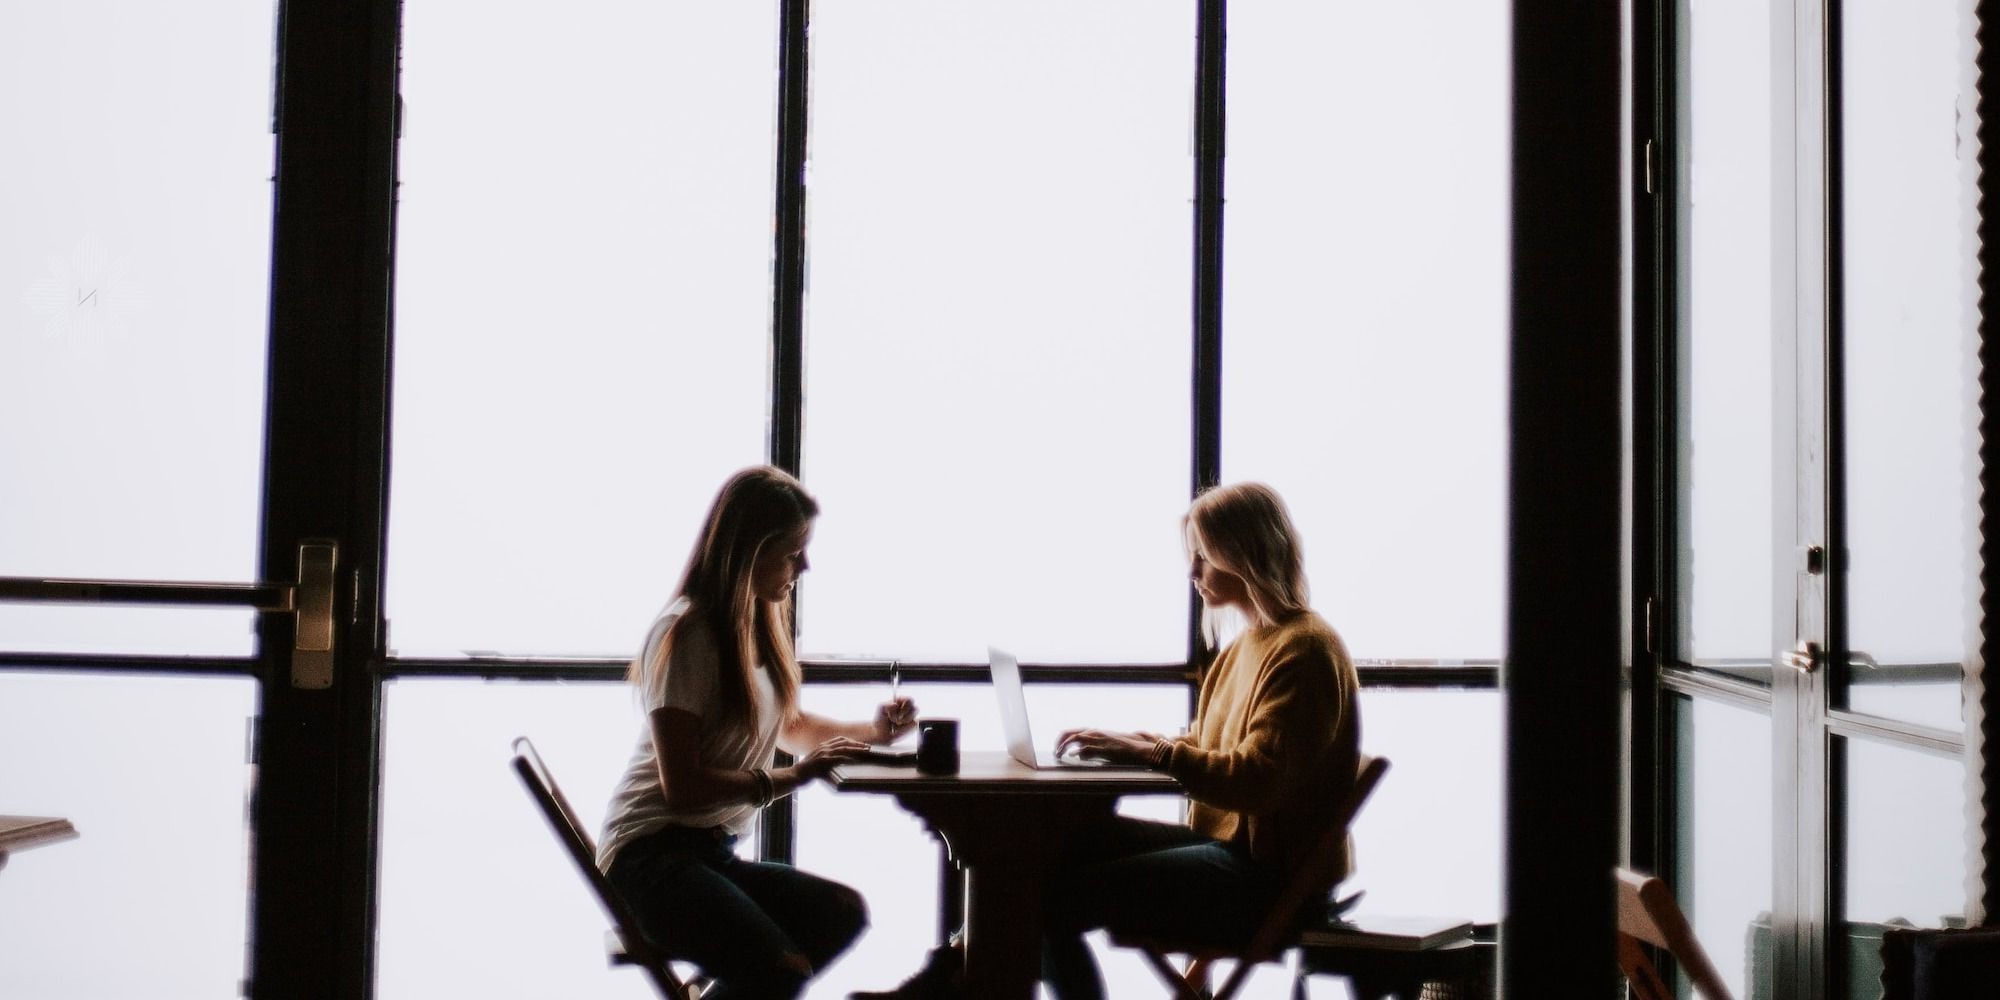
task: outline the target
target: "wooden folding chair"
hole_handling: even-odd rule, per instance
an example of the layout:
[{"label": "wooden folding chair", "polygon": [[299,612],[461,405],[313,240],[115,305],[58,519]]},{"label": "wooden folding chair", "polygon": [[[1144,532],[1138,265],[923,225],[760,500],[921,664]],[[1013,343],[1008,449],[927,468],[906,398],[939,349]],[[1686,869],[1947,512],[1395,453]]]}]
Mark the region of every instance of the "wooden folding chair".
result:
[{"label": "wooden folding chair", "polygon": [[1618,898],[1618,962],[1637,1000],[1676,1000],[1641,944],[1648,944],[1665,950],[1687,975],[1697,995],[1707,1000],[1734,1000],[1731,993],[1697,939],[1663,880],[1619,867],[1616,871]]},{"label": "wooden folding chair", "polygon": [[577,820],[577,816],[530,741],[523,737],[514,740],[512,767],[541,810],[548,823],[611,920],[613,926],[607,940],[612,964],[632,964],[644,971],[665,1000],[698,1000],[705,983],[701,979],[683,980],[672,967],[670,959],[644,935],[631,908],[613,888],[596,864],[596,845]]},{"label": "wooden folding chair", "polygon": [[[1113,944],[1138,949],[1179,1000],[1228,1000],[1241,988],[1253,966],[1278,959],[1296,945],[1301,928],[1301,915],[1309,901],[1327,898],[1337,881],[1334,865],[1345,844],[1351,822],[1390,766],[1385,758],[1365,758],[1350,793],[1317,842],[1289,878],[1280,895],[1245,946],[1234,949],[1195,947],[1112,933]],[[1208,970],[1216,961],[1234,960],[1234,966],[1220,988],[1211,993],[1207,990]],[[1187,968],[1177,968],[1169,956],[1178,954],[1188,958]]]}]

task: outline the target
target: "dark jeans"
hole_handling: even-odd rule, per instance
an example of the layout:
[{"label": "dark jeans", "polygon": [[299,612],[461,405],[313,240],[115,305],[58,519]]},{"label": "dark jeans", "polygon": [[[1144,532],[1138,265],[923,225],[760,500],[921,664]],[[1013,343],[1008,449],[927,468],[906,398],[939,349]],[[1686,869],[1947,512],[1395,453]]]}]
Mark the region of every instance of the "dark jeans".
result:
[{"label": "dark jeans", "polygon": [[[705,996],[717,1000],[791,1000],[801,995],[808,979],[842,953],[869,924],[863,898],[854,889],[785,865],[741,860],[732,852],[736,838],[705,829],[669,827],[629,843],[620,850],[606,877],[636,911],[643,930],[671,957],[695,963],[716,984]],[[812,971],[797,966],[801,956]]]},{"label": "dark jeans", "polygon": [[1180,825],[1120,817],[1074,844],[1071,864],[1051,878],[1044,895],[1047,934],[1044,942],[1043,977],[1058,1000],[1101,1000],[1105,994],[1102,979],[1083,934],[1094,927],[1135,934],[1160,942],[1196,946],[1237,947],[1246,943],[1282,890],[1282,873],[1251,860],[1246,847],[1214,841]]}]

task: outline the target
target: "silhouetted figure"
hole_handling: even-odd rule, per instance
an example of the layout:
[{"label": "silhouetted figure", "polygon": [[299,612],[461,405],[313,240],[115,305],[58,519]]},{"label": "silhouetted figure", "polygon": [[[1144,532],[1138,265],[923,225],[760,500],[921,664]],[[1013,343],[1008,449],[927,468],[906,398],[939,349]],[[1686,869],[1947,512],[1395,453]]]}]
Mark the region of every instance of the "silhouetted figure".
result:
[{"label": "silhouetted figure", "polygon": [[[915,707],[906,697],[881,704],[872,723],[840,723],[806,712],[799,705],[800,674],[791,640],[789,607],[795,582],[804,570],[818,505],[795,479],[774,467],[752,467],[734,475],[720,488],[673,598],[653,623],[629,673],[649,716],[630,765],[613,796],[596,859],[613,886],[633,905],[645,930],[668,955],[695,963],[712,981],[711,1000],[786,1000],[799,996],[808,980],[849,946],[868,925],[867,905],[854,889],[785,865],[742,860],[733,850],[760,808],[860,754],[870,742],[889,743],[914,727]],[[798,756],[792,767],[772,767],[777,747]]]}]

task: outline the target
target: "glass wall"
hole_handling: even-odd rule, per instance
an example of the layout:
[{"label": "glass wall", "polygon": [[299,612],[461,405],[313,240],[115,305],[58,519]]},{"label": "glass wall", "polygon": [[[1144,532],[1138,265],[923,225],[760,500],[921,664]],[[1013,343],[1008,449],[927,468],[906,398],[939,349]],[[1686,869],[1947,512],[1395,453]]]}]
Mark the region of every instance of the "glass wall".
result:
[{"label": "glass wall", "polygon": [[1363,752],[1388,759],[1392,767],[1353,824],[1356,873],[1340,893],[1365,890],[1356,915],[1439,916],[1495,923],[1500,917],[1501,811],[1503,798],[1501,696],[1495,691],[1363,689],[1360,705]]},{"label": "glass wall", "polygon": [[1676,762],[1677,785],[1685,791],[1678,807],[1675,897],[1724,982],[1744,997],[1772,996],[1773,860],[1772,731],[1769,714],[1703,698],[1675,697],[1671,701],[1679,758]]},{"label": "glass wall", "polygon": [[1268,481],[1285,496],[1302,533],[1315,602],[1361,658],[1498,660],[1502,646],[1507,281],[1508,15],[1506,6],[1468,0],[1446,4],[1232,4],[1229,13],[1222,444],[1224,479]]},{"label": "glass wall", "polygon": [[390,646],[404,655],[635,653],[650,616],[668,598],[713,492],[733,469],[762,461],[769,404],[770,235],[775,117],[775,4],[672,5],[595,0],[552,10],[539,4],[418,0],[404,5],[402,90],[406,107],[398,222],[393,474],[387,602]]},{"label": "glass wall", "polygon": [[0,672],[0,809],[9,814],[65,818],[79,836],[13,853],[0,872],[0,996],[39,1000],[202,1000],[238,996],[245,971],[248,870],[246,817],[254,776],[245,752],[257,694],[249,678],[207,679]]},{"label": "glass wall", "polygon": [[[0,575],[129,579],[251,581],[255,576],[272,204],[271,69],[274,5],[267,0],[234,0],[195,7],[80,0],[61,4],[8,4],[0,13],[0,129],[11,151],[0,168],[0,517]],[[115,611],[0,604],[0,649],[243,655],[252,645],[248,613]]]},{"label": "glass wall", "polygon": [[991,641],[1033,662],[1172,662],[1184,657],[1186,592],[1177,517],[1186,503],[1189,461],[1190,121],[1195,18],[1192,0],[938,4],[915,0],[836,0],[813,5],[804,475],[826,506],[813,554],[819,568],[801,600],[800,649],[809,654],[874,654],[978,663]]},{"label": "glass wall", "polygon": [[1685,547],[1679,563],[1686,602],[1682,653],[1696,665],[1728,670],[1760,683],[1768,683],[1768,664],[1776,649],[1772,623],[1774,418],[1772,107],[1775,98],[1771,49],[1772,10],[1767,0],[1685,0],[1680,41],[1683,114],[1679,125],[1683,203],[1679,206],[1682,414],[1681,466]]},{"label": "glass wall", "polygon": [[465,995],[523,999],[574,994],[638,998],[654,996],[649,981],[637,970],[608,968],[605,935],[610,921],[510,765],[513,740],[528,736],[593,838],[597,836],[613,789],[633,751],[644,718],[624,683],[477,683],[423,680],[393,682],[386,690],[376,993],[383,1000]]},{"label": "glass wall", "polygon": [[1962,3],[1907,5],[1881,0],[1853,0],[1843,5],[1842,147],[1846,498],[1848,514],[1850,663],[1844,701],[1852,709],[1962,732],[1961,665],[1975,656],[1979,640],[1979,536],[1976,239],[1975,95],[1969,61],[1970,25]]},{"label": "glass wall", "polygon": [[1868,998],[1880,996],[1880,936],[1886,927],[1909,926],[1928,928],[1964,926],[1968,904],[1966,872],[1977,852],[1969,846],[1964,761],[1860,739],[1840,739],[1835,750],[1845,755],[1847,794],[1842,820],[1846,850],[1838,887],[1846,905],[1841,924],[1849,933],[1834,939],[1844,942],[1849,997]]}]

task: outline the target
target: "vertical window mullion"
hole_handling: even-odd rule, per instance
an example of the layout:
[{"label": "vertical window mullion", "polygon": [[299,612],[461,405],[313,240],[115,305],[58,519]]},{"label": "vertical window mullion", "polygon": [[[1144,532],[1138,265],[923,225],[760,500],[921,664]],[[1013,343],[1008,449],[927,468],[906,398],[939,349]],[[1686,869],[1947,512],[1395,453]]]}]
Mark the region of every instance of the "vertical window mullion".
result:
[{"label": "vertical window mullion", "polygon": [[[808,0],[780,0],[778,151],[775,175],[774,264],[774,308],[772,330],[771,424],[769,434],[769,462],[796,475],[802,465],[803,407],[803,304],[805,289],[805,169],[808,135]],[[794,800],[786,798],[772,802],[762,813],[759,824],[759,856],[765,860],[789,862],[795,857]],[[796,603],[793,626],[796,633]]]},{"label": "vertical window mullion", "polygon": [[[1200,0],[1197,9],[1193,255],[1194,276],[1192,312],[1193,375],[1191,496],[1219,482],[1221,465],[1221,397],[1223,248],[1226,97],[1225,89],[1227,9],[1225,0]],[[1189,588],[1188,659],[1193,665],[1203,659],[1199,598]]]},{"label": "vertical window mullion", "polygon": [[805,170],[808,136],[808,0],[780,0],[778,152],[775,176],[774,266],[774,301],[769,458],[772,464],[796,474],[800,471],[803,418],[803,306],[805,290]]}]

